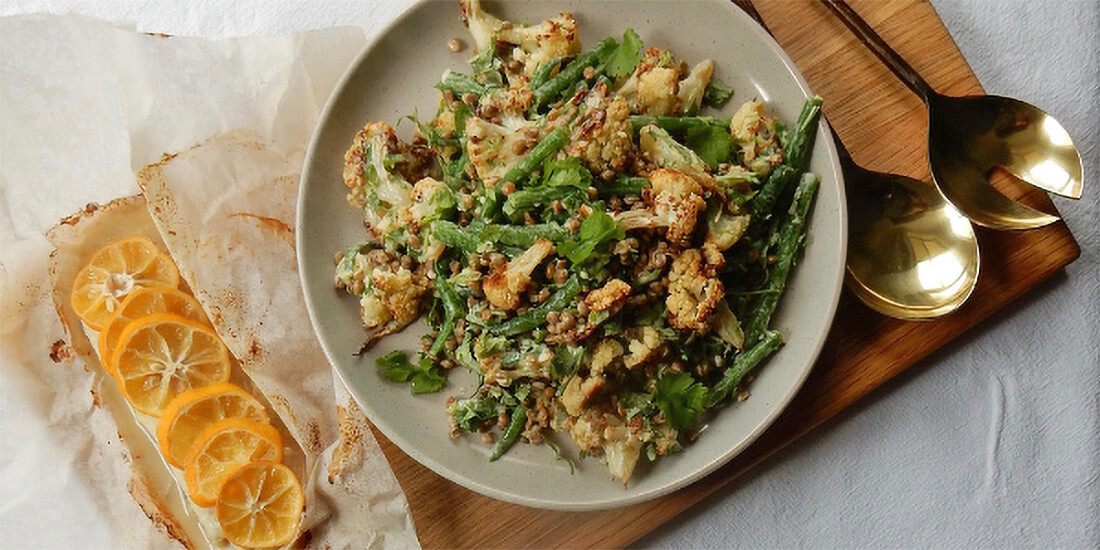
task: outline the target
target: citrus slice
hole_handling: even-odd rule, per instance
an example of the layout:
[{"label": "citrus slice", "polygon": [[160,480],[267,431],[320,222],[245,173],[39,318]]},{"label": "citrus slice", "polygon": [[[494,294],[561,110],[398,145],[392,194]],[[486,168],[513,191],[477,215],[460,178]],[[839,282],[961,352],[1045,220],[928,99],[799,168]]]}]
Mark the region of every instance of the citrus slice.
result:
[{"label": "citrus slice", "polygon": [[180,274],[171,258],[146,237],[137,236],[110,243],[95,252],[88,263],[77,275],[71,295],[71,304],[77,315],[92,329],[98,331],[102,328],[112,313],[116,311],[124,297],[136,288],[159,286],[178,287]]},{"label": "citrus slice", "polygon": [[161,452],[168,462],[183,470],[188,453],[204,428],[226,418],[244,418],[262,423],[269,423],[268,415],[259,401],[239,387],[231,383],[221,383],[187,391],[172,400],[165,409],[157,426],[156,435]]},{"label": "citrus slice", "polygon": [[215,512],[224,535],[232,543],[241,547],[260,548],[283,546],[292,542],[297,535],[299,523],[305,507],[305,500],[302,488],[294,473],[285,465],[267,462],[245,464],[230,475],[223,485],[218,497]]},{"label": "citrus slice", "polygon": [[113,356],[122,332],[130,322],[142,317],[161,312],[174,313],[202,324],[209,325],[208,320],[199,303],[190,295],[173,287],[150,287],[136,289],[125,297],[118,308],[109,318],[100,332],[98,343],[101,362],[109,374],[116,377]]},{"label": "citrus slice", "polygon": [[172,399],[188,390],[228,381],[231,365],[229,353],[217,335],[211,328],[175,314],[159,313],[138,319],[128,324],[120,336],[114,363],[121,390],[132,406],[143,413],[159,416]]},{"label": "citrus slice", "polygon": [[237,469],[250,462],[266,461],[281,462],[283,453],[280,433],[270,425],[242,418],[228,418],[209,425],[200,432],[185,461],[184,477],[188,488],[188,494],[196,505],[206,507],[214,505],[223,482]]}]

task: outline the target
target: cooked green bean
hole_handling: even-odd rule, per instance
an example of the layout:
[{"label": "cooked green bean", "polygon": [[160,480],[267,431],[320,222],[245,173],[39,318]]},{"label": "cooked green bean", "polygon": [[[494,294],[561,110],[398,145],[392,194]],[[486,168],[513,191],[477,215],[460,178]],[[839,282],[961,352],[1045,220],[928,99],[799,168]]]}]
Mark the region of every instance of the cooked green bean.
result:
[{"label": "cooked green bean", "polygon": [[522,403],[514,407],[511,413],[510,423],[500,438],[496,443],[490,458],[491,462],[497,460],[513,445],[525,426],[527,418],[527,409]]},{"label": "cooked green bean", "polygon": [[761,295],[757,304],[751,312],[746,325],[745,336],[746,345],[752,345],[764,333],[776,306],[798,252],[806,237],[806,219],[819,185],[819,179],[814,173],[806,173],[802,177],[796,190],[793,202],[779,230],[776,254],[776,261],[769,271],[764,287],[765,293]]},{"label": "cooked green bean", "polygon": [[548,313],[555,311],[559,311],[568,306],[581,290],[581,279],[575,274],[569,278],[567,282],[554,293],[541,305],[500,324],[490,327],[487,332],[497,336],[514,336],[531,330],[545,323]]},{"label": "cooked green bean", "polygon": [[443,262],[437,262],[435,268],[437,279],[434,284],[439,292],[444,309],[444,320],[437,336],[428,352],[429,356],[436,357],[443,349],[447,339],[453,334],[458,319],[464,316],[465,305],[453,287],[448,280],[449,274]]},{"label": "cooked green bean", "polygon": [[564,55],[553,59],[539,67],[533,75],[529,84],[529,88],[533,90],[538,88],[548,81],[551,77],[554,71],[566,64],[573,59],[576,55]]},{"label": "cooked green bean", "polygon": [[479,82],[472,77],[464,74],[452,71],[447,71],[442,81],[435,86],[442,91],[450,91],[460,97],[467,93],[472,93],[480,98],[494,88]]},{"label": "cooked green bean", "polygon": [[531,108],[538,112],[544,107],[558,100],[562,94],[574,87],[576,83],[582,80],[584,76],[584,70],[588,67],[596,67],[601,64],[601,60],[617,45],[616,39],[608,37],[599,42],[591,49],[583,53],[564,68],[556,75],[534,90],[534,100]]},{"label": "cooked green bean", "polygon": [[693,128],[704,126],[715,126],[729,129],[731,119],[724,117],[696,116],[686,116],[682,117],[670,116],[638,115],[633,115],[629,117],[633,130],[637,131],[648,124],[655,124],[659,127],[671,133],[682,134]]},{"label": "cooked green bean", "polygon": [[710,408],[723,401],[733,389],[737,387],[743,379],[745,375],[764,359],[777,350],[782,342],[782,335],[777,331],[769,331],[764,334],[763,339],[734,358],[733,364],[722,373],[722,377],[707,393],[705,399],[705,407]]},{"label": "cooked green bean", "polygon": [[517,186],[530,176],[530,174],[540,166],[544,160],[566,145],[569,140],[569,129],[564,126],[559,126],[550,132],[534,147],[511,169],[502,178],[501,182],[511,182]]}]

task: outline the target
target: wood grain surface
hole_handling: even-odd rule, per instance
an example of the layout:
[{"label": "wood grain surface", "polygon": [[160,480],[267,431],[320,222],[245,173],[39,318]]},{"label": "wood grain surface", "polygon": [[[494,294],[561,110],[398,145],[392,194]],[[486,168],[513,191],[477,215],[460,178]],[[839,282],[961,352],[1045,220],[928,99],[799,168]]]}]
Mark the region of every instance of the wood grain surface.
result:
[{"label": "wood grain surface", "polygon": [[[1072,262],[1081,251],[1064,223],[1026,232],[979,231],[983,272],[969,304],[953,315],[933,322],[901,322],[867,310],[846,289],[823,351],[807,383],[779,420],[746,451],[705,479],[666,497],[629,507],[593,513],[543,511],[497,501],[457,486],[415,462],[382,436],[375,432],[408,498],[421,543],[426,548],[625,547],[715,491],[736,491],[730,482],[800,436],[818,426]],[[770,28],[816,92],[825,99],[825,113],[859,164],[869,169],[894,172],[931,182],[926,160],[926,111],[921,101],[898,81],[825,7],[812,0],[780,1],[756,0],[756,5]],[[937,90],[950,96],[982,93],[981,86],[929,2],[917,0],[852,0],[853,7]],[[1050,212],[1055,210],[1046,195],[1010,181],[994,181],[1008,195]]]}]

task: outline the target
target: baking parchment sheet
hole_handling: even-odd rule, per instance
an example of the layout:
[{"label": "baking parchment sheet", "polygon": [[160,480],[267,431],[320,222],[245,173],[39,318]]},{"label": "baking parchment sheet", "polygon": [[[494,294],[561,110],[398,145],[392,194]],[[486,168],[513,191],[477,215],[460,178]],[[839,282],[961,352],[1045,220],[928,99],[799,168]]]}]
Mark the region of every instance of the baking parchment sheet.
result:
[{"label": "baking parchment sheet", "polygon": [[[245,371],[262,390],[306,453],[309,491],[316,490],[336,513],[313,534],[312,543],[360,547],[417,547],[405,497],[351,398],[333,375],[310,329],[297,279],[292,240],[297,176],[312,129],[336,81],[366,42],[362,29],[345,27],[274,37],[216,40],[149,35],[78,16],[19,16],[0,19],[0,304],[0,396],[5,402],[4,438],[24,438],[28,443],[0,462],[0,482],[18,479],[45,454],[62,459],[67,471],[40,491],[70,494],[97,503],[116,538],[111,546],[153,548],[175,545],[145,515],[127,492],[132,468],[110,415],[92,403],[97,380],[62,342],[66,339],[49,295],[46,272],[50,245],[42,235],[62,218],[89,204],[141,192],[134,174],[157,162],[157,177],[144,181],[151,197],[172,203],[174,216],[153,215],[185,277],[207,310],[222,308],[214,322]],[[12,482],[0,500],[0,515],[20,515],[42,496],[28,484]],[[49,546],[50,534],[37,530],[24,541]],[[238,308],[226,308],[225,292],[236,293]],[[223,253],[217,265],[200,254]]]}]

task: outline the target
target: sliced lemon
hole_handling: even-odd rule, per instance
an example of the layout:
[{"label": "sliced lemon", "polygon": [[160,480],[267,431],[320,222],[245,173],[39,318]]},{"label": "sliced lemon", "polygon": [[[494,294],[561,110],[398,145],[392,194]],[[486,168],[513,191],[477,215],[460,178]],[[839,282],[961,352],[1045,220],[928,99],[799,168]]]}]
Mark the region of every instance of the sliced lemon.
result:
[{"label": "sliced lemon", "polygon": [[221,488],[217,501],[215,512],[224,535],[232,544],[249,548],[262,548],[284,546],[294,541],[305,506],[304,492],[294,473],[285,465],[269,462],[259,462],[244,465],[230,475]]},{"label": "sliced lemon", "polygon": [[171,258],[146,237],[137,236],[110,243],[95,252],[85,267],[77,274],[71,296],[71,304],[77,315],[92,329],[98,331],[104,326],[111,314],[117,310],[125,296],[137,288],[159,286],[178,287],[180,274]]},{"label": "sliced lemon", "polygon": [[217,335],[211,328],[175,314],[159,313],[138,319],[128,324],[120,336],[114,363],[120,386],[125,397],[136,410],[158,417],[171,400],[188,390],[228,381],[231,368],[229,353]]},{"label": "sliced lemon", "polygon": [[185,461],[184,477],[188,488],[188,494],[196,505],[204,507],[214,506],[223,482],[236,470],[247,463],[263,461],[281,462],[283,454],[281,437],[278,431],[270,425],[242,418],[228,418],[209,425],[200,432]]},{"label": "sliced lemon", "polygon": [[187,456],[202,430],[206,427],[226,418],[244,418],[262,423],[269,423],[269,418],[261,403],[251,395],[232,383],[221,383],[187,391],[172,400],[165,409],[158,424],[156,433],[160,451],[169,463],[181,469],[184,468]]},{"label": "sliced lemon", "polygon": [[128,324],[136,319],[156,313],[173,313],[208,326],[209,322],[199,303],[190,295],[173,287],[150,287],[136,289],[125,297],[118,308],[110,317],[100,332],[98,342],[101,361],[106,371],[117,378],[114,365],[114,354],[121,335]]}]

